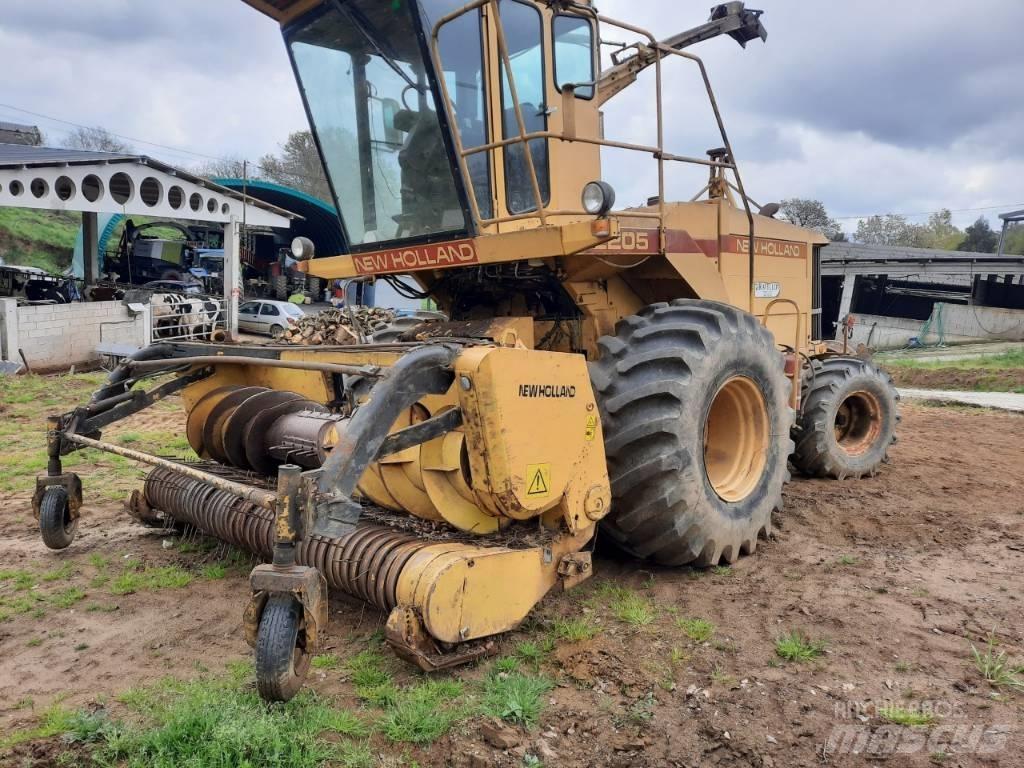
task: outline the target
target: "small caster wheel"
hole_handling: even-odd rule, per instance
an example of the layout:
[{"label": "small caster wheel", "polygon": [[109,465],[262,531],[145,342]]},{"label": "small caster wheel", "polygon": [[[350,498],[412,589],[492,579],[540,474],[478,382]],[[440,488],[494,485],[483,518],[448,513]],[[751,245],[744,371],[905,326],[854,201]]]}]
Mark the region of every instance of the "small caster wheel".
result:
[{"label": "small caster wheel", "polygon": [[260,695],[265,701],[284,702],[293,698],[301,688],[310,666],[311,655],[307,649],[307,641],[302,607],[293,596],[285,594],[276,594],[269,597],[261,615],[255,650],[255,660],[257,687]]},{"label": "small caster wheel", "polygon": [[45,545],[49,548],[55,550],[61,550],[67,548],[74,540],[79,520],[71,517],[68,493],[63,486],[51,486],[45,490],[40,504],[39,525],[41,536]]}]

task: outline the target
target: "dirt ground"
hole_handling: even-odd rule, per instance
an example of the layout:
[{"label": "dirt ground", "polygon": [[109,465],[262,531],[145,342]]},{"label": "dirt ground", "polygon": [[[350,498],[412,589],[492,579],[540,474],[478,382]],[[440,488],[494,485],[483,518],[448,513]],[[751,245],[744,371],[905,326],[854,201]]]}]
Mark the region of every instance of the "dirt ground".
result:
[{"label": "dirt ground", "polygon": [[[986,411],[908,405],[891,465],[873,479],[843,482],[796,480],[788,488],[773,538],[729,570],[660,569],[605,553],[598,558],[595,579],[571,593],[549,596],[526,627],[501,642],[505,654],[526,638],[547,636],[558,617],[591,615],[601,630],[591,641],[558,643],[542,667],[557,683],[535,730],[501,726],[497,739],[479,718],[467,720],[432,746],[395,748],[375,735],[372,746],[382,765],[522,766],[543,763],[548,766],[751,766],[758,768],[832,765],[1024,766],[1024,693],[993,689],[975,670],[970,643],[982,649],[990,632],[1008,656],[1024,663],[1024,418]],[[86,707],[165,676],[191,677],[250,656],[239,629],[251,561],[236,562],[223,578],[203,578],[204,565],[224,559],[225,549],[210,551],[134,524],[111,501],[87,505],[77,540],[66,553],[49,552],[38,539],[26,492],[0,496],[0,568],[59,573],[38,589],[79,589],[85,594],[67,607],[15,613],[0,624],[0,734],[29,726],[55,699],[70,707]],[[152,566],[177,565],[197,575],[188,587],[114,595],[102,575],[130,558]],[[384,619],[376,610],[333,597],[329,649],[342,658],[361,649]],[[635,630],[602,611],[600,586],[609,583],[634,589],[656,608],[653,623]],[[824,655],[805,663],[786,662],[776,655],[776,639],[793,630],[826,644]],[[313,671],[311,684],[318,692],[358,707],[343,671]],[[936,716],[931,727],[891,727],[882,718],[887,706]],[[48,765],[46,749],[26,744],[0,759],[12,765]],[[690,640],[676,622],[696,616],[714,623],[714,635],[703,643]],[[483,665],[457,673],[468,681],[485,674]],[[86,495],[103,484],[102,476],[86,480]],[[13,596],[11,584],[0,583],[0,596]]]}]

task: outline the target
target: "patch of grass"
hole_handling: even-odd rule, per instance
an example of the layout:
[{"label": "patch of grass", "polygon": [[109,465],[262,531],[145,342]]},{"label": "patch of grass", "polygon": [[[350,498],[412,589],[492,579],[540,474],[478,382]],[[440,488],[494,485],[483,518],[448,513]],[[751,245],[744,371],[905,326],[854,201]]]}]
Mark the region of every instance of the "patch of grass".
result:
[{"label": "patch of grass", "polygon": [[58,568],[43,573],[40,578],[42,582],[52,582],[61,581],[71,576],[74,572],[74,565],[70,562],[66,562]]},{"label": "patch of grass", "polygon": [[971,650],[976,669],[988,683],[998,688],[1004,687],[1019,691],[1024,691],[1024,666],[1010,662],[1005,651],[996,652],[996,641],[993,633],[988,639],[984,652],[979,651],[972,642]]},{"label": "patch of grass", "polygon": [[894,705],[878,708],[878,715],[883,719],[889,722],[899,725],[916,727],[932,725],[937,721],[937,717],[933,713],[907,709]]},{"label": "patch of grass", "polygon": [[377,761],[368,742],[362,742],[358,744],[343,744],[339,751],[338,760],[343,768],[373,768],[377,765]]},{"label": "patch of grass", "polygon": [[70,587],[48,596],[48,600],[59,608],[65,609],[70,608],[86,597],[85,591],[77,587]]},{"label": "patch of grass", "polygon": [[923,361],[910,357],[886,356],[883,362],[885,366],[890,366],[930,370],[953,368],[954,369],[1007,369],[1024,368],[1024,350],[1011,350],[994,355],[989,355],[953,360],[933,360]]},{"label": "patch of grass", "polygon": [[100,571],[105,571],[110,564],[110,559],[107,557],[98,553],[93,553],[88,556],[88,561],[90,565]]},{"label": "patch of grass", "polygon": [[65,734],[79,735],[82,731],[83,725],[82,716],[77,713],[66,710],[59,703],[53,705],[44,712],[38,725],[34,727],[11,732],[0,738],[0,750],[5,750],[23,743],[31,742]]},{"label": "patch of grass", "polygon": [[725,576],[731,576],[735,573],[731,567],[726,565],[717,565],[712,568],[711,571],[714,575]]},{"label": "patch of grass", "polygon": [[799,631],[793,631],[776,639],[775,648],[777,655],[786,661],[805,662],[821,656],[824,652],[827,644],[822,640],[812,640]]},{"label": "patch of grass", "polygon": [[728,687],[732,686],[735,682],[735,678],[727,673],[721,666],[716,664],[711,674],[711,679],[713,683]]},{"label": "patch of grass", "polygon": [[365,702],[374,706],[385,707],[394,704],[398,697],[398,690],[393,681],[392,676],[385,667],[386,661],[382,654],[373,650],[365,650],[350,659],[348,663],[350,678],[357,696]]},{"label": "patch of grass", "polygon": [[321,654],[313,657],[311,661],[311,665],[313,669],[329,670],[336,669],[341,666],[341,660],[334,654]]},{"label": "patch of grass", "polygon": [[119,610],[118,605],[108,604],[98,604],[94,603],[87,606],[85,610],[88,612],[113,612]]},{"label": "patch of grass", "polygon": [[580,642],[592,639],[600,632],[599,628],[589,617],[578,617],[570,619],[556,619],[552,628],[556,638],[570,642]]},{"label": "patch of grass", "polygon": [[517,657],[530,664],[537,666],[542,662],[545,656],[553,650],[553,643],[550,639],[546,639],[539,642],[531,640],[521,642],[516,648],[514,653]]},{"label": "patch of grass", "polygon": [[612,601],[611,608],[616,619],[634,628],[641,628],[652,624],[656,617],[655,610],[648,600],[637,594],[627,590]]},{"label": "patch of grass", "polygon": [[515,656],[506,656],[495,660],[492,670],[496,673],[502,673],[507,674],[518,671],[521,665],[520,659]]},{"label": "patch of grass", "polygon": [[527,675],[517,671],[506,676],[492,675],[485,681],[482,706],[482,710],[485,714],[532,728],[540,717],[545,705],[545,697],[554,685],[547,677]]},{"label": "patch of grass", "polygon": [[122,595],[145,591],[157,591],[165,589],[186,587],[194,580],[192,574],[176,565],[157,567],[148,567],[141,570],[129,567],[119,576],[115,578],[111,586],[111,592],[116,595]]},{"label": "patch of grass", "polygon": [[118,698],[142,719],[138,724],[121,724],[106,731],[96,755],[99,763],[121,765],[128,768],[176,768],[180,766],[201,766],[205,768],[233,768],[237,766],[275,766],[279,768],[319,768],[329,761],[342,759],[349,745],[335,743],[328,736],[363,737],[369,729],[352,713],[337,709],[311,691],[305,690],[289,703],[269,707],[261,701],[250,683],[247,668],[231,669],[227,677],[187,682],[168,680],[153,688],[131,691]]},{"label": "patch of grass", "polygon": [[586,602],[594,608],[608,608],[616,619],[635,628],[639,628],[652,624],[656,617],[655,609],[647,599],[629,588],[617,586],[609,582],[600,582],[594,591],[594,596]]},{"label": "patch of grass", "polygon": [[129,445],[140,442],[143,438],[142,433],[136,432],[126,432],[117,437],[117,441],[123,445]]},{"label": "patch of grass", "polygon": [[224,565],[217,563],[219,564],[212,564],[204,567],[201,572],[203,578],[209,580],[220,580],[225,578],[227,574],[227,569]]},{"label": "patch of grass", "polygon": [[400,691],[380,722],[379,727],[384,736],[393,742],[424,744],[432,743],[445,734],[459,721],[469,716],[471,711],[454,703],[462,696],[463,688],[460,682],[452,680],[437,680],[431,679]]},{"label": "patch of grass", "polygon": [[714,624],[707,620],[700,618],[676,618],[676,626],[686,634],[688,638],[697,643],[703,643],[709,641],[714,634],[715,630]]},{"label": "patch of grass", "polygon": [[13,571],[7,571],[3,573],[4,578],[0,578],[0,580],[10,581],[14,589],[18,591],[23,591],[28,590],[35,586],[38,580],[34,574],[25,570],[15,570]]},{"label": "patch of grass", "polygon": [[44,639],[36,637],[31,639],[26,642],[26,647],[38,647],[42,645]]},{"label": "patch of grass", "polygon": [[858,558],[852,555],[844,554],[838,558],[837,563],[838,565],[847,566],[853,566],[859,563]]}]

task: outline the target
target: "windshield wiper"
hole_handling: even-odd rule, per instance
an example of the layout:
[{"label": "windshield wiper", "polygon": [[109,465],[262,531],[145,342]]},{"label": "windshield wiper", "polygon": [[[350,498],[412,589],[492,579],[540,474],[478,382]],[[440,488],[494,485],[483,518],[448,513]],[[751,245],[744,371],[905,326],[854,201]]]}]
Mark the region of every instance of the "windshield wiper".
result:
[{"label": "windshield wiper", "polygon": [[334,7],[347,17],[377,53],[407,84],[418,92],[423,93],[425,88],[412,80],[401,68],[393,54],[386,51],[371,23],[357,10],[351,8],[342,0],[333,0]]}]

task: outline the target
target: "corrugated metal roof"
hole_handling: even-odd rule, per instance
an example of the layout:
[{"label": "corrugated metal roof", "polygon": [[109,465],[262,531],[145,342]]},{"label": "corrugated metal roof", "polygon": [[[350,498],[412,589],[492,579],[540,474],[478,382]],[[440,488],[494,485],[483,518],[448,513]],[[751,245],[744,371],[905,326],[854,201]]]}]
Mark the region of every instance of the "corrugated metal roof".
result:
[{"label": "corrugated metal roof", "polygon": [[146,161],[146,157],[135,155],[49,147],[38,147],[15,144],[0,143],[0,167],[41,167],[54,165]]},{"label": "corrugated metal roof", "polygon": [[961,261],[973,259],[993,260],[997,258],[994,254],[906,247],[902,246],[884,246],[845,242],[836,242],[828,245],[823,251],[823,261],[843,260],[848,261],[860,260],[881,261],[933,261],[950,260]]},{"label": "corrugated metal roof", "polygon": [[34,133],[38,133],[39,130],[37,126],[24,124],[19,124],[0,120],[0,130],[15,132]]}]

